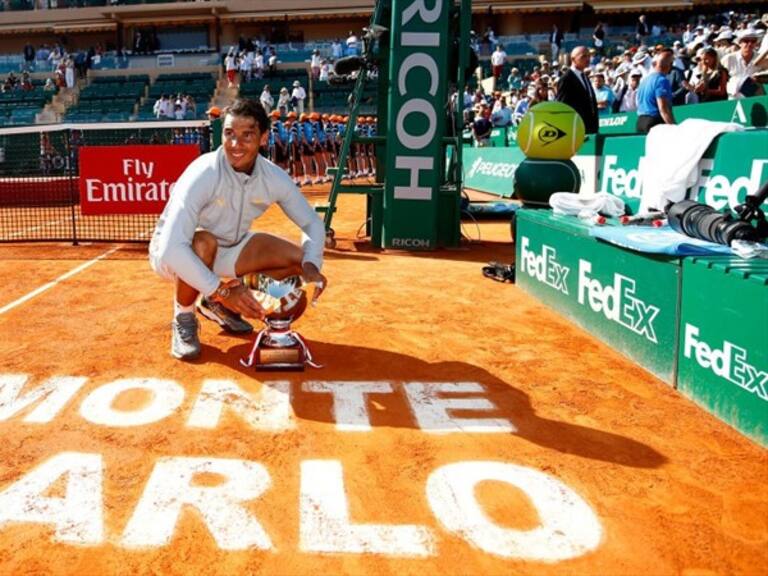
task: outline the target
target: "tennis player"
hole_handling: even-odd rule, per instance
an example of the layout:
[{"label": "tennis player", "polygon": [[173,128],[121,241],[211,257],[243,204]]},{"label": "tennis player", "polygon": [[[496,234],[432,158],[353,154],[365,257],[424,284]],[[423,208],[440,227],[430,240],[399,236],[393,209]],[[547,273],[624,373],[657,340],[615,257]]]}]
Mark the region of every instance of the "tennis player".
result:
[{"label": "tennis player", "polygon": [[[194,305],[201,294],[197,308],[203,316],[214,321],[229,333],[248,333],[254,329],[243,317],[263,319],[264,311],[239,278],[250,273],[263,273],[279,279],[299,273],[305,281],[317,283],[316,298],[328,282],[322,273],[324,237],[323,223],[286,172],[259,154],[260,144],[266,143],[269,127],[267,114],[259,101],[239,98],[224,114],[222,145],[216,151],[202,155],[190,164],[176,183],[168,203],[159,219],[150,244],[149,258],[152,269],[162,277],[175,282],[174,318],[172,324],[171,355],[182,360],[196,359],[200,353],[199,327]],[[303,232],[301,246],[271,234],[251,231],[251,224],[276,202],[284,212]]]}]

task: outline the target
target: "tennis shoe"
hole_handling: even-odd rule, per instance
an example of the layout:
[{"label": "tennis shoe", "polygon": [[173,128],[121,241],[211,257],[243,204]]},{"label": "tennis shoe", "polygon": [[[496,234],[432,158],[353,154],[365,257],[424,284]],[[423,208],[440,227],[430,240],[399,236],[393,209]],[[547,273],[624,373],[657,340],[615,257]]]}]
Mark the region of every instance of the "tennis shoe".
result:
[{"label": "tennis shoe", "polygon": [[171,355],[177,359],[186,360],[192,360],[197,358],[200,354],[201,350],[201,346],[198,333],[199,329],[199,324],[194,312],[185,312],[177,315],[172,323],[172,338]]},{"label": "tennis shoe", "polygon": [[253,326],[249,323],[242,319],[241,315],[230,310],[222,304],[203,297],[198,305],[198,310],[204,317],[217,323],[226,331],[233,334],[246,334],[253,332]]}]

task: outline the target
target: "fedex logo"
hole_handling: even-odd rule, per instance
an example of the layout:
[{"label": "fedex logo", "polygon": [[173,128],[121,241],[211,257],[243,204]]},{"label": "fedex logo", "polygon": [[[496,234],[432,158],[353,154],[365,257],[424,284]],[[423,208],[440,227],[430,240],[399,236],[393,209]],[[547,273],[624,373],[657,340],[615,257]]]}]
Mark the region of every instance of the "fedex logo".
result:
[{"label": "fedex logo", "polygon": [[763,174],[768,161],[764,159],[756,159],[752,160],[749,176],[741,176],[731,181],[728,177],[722,174],[712,174],[713,159],[704,159],[700,162],[699,171],[699,177],[696,188],[703,192],[702,201],[718,210],[728,207],[732,209],[743,202],[745,196],[755,194],[764,180]]},{"label": "fedex logo", "polygon": [[641,198],[642,188],[642,182],[640,174],[640,170],[645,160],[645,157],[640,157],[636,167],[624,168],[618,165],[619,156],[608,154],[605,158],[603,166],[604,173],[600,192],[605,193],[632,198]]},{"label": "fedex logo", "polygon": [[764,401],[768,401],[768,371],[758,369],[747,361],[747,350],[724,339],[722,348],[714,348],[700,339],[700,329],[690,323],[686,323],[684,334],[684,357],[695,360],[700,367],[711,371],[716,375],[756,395]]},{"label": "fedex logo", "polygon": [[542,245],[542,253],[537,253],[529,248],[530,242],[528,237],[523,236],[521,240],[521,247],[520,270],[538,281],[559,291],[566,295],[569,294],[566,280],[571,269],[557,262],[555,249],[546,245]]},{"label": "fedex logo", "polygon": [[603,286],[598,279],[592,277],[592,263],[580,258],[578,277],[578,302],[582,305],[588,305],[594,312],[601,313],[609,320],[613,321],[625,327],[631,331],[646,338],[653,343],[657,343],[657,338],[653,324],[660,310],[658,307],[648,304],[636,296],[636,281],[630,278],[619,274],[614,274],[613,285]]}]

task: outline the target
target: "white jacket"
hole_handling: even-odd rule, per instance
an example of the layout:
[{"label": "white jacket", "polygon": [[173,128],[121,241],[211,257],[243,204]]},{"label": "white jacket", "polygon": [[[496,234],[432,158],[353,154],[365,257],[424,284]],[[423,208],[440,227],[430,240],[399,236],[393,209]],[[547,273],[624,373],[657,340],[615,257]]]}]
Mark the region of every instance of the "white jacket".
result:
[{"label": "white jacket", "polygon": [[258,156],[252,174],[237,173],[231,166],[221,146],[217,151],[205,154],[194,160],[176,182],[167,205],[157,223],[150,245],[150,253],[153,259],[171,270],[186,283],[205,295],[209,295],[217,289],[221,280],[192,251],[192,240],[196,230],[203,229],[213,234],[222,246],[232,246],[240,242],[249,231],[253,220],[261,216],[273,203],[278,203],[282,210],[302,231],[303,262],[310,262],[322,269],[325,232],[323,223],[285,171],[262,156]]}]

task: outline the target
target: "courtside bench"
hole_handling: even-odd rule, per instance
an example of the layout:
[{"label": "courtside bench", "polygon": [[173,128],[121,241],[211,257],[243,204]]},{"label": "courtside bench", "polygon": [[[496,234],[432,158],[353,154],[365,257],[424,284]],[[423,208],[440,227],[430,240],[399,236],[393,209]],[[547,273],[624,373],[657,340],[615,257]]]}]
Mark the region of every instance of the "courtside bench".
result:
[{"label": "courtside bench", "polygon": [[516,255],[517,284],[526,291],[688,397],[711,413],[759,443],[768,446],[768,260],[745,260],[731,256],[679,257],[634,252],[591,237],[588,224],[574,217],[554,215],[550,210],[520,209],[517,213]]},{"label": "courtside bench", "polygon": [[681,260],[677,257],[643,254],[618,247],[598,240],[590,236],[588,225],[574,217],[554,215],[551,211],[522,209],[517,212],[516,253],[516,278],[519,286],[667,383],[674,385],[676,372],[678,313],[680,298]]}]

